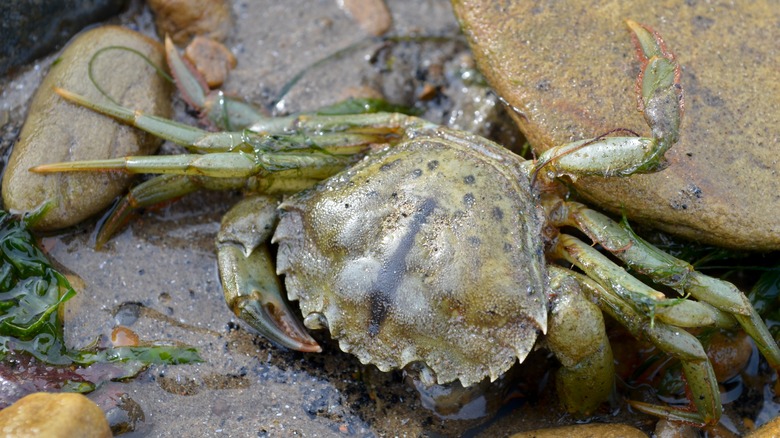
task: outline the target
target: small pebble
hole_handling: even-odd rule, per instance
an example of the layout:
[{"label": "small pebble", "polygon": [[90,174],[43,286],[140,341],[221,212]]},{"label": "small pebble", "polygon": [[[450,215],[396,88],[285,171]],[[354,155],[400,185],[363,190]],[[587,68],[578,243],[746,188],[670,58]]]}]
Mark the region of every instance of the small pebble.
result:
[{"label": "small pebble", "polygon": [[196,69],[204,78],[210,88],[216,88],[222,85],[229,73],[237,64],[237,60],[227,47],[220,43],[210,38],[201,36],[196,36],[190,44],[186,47],[184,55],[186,59],[192,63]]},{"label": "small pebble", "polygon": [[737,375],[746,367],[752,352],[752,344],[749,337],[743,332],[736,333],[732,334],[721,331],[714,334],[707,349],[707,354],[713,366],[716,377],[719,382],[723,382]]},{"label": "small pebble", "polygon": [[233,20],[231,14],[231,3],[225,0],[149,0],[148,3],[155,15],[155,22],[158,33],[162,39],[167,35],[178,45],[182,46],[186,44],[194,37],[198,35],[204,35],[218,41],[223,41],[229,36],[233,26]]},{"label": "small pebble", "polygon": [[353,18],[361,28],[369,34],[375,36],[379,36],[387,32],[392,25],[392,17],[384,1],[382,0],[338,0],[339,7]]},{"label": "small pebble", "polygon": [[139,345],[139,338],[137,334],[132,330],[124,326],[117,326],[112,330],[111,337],[111,341],[114,347],[137,346]]},{"label": "small pebble", "polygon": [[94,403],[83,395],[75,393],[35,393],[24,397],[12,405],[0,411],[0,435],[7,438],[37,437],[62,438],[76,437],[85,438],[103,438],[112,436],[108,422],[102,410]]}]

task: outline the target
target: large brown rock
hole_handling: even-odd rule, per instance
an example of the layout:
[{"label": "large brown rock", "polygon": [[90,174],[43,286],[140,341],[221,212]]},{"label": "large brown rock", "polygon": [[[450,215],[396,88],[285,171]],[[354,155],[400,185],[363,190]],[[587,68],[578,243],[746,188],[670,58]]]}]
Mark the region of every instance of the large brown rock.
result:
[{"label": "large brown rock", "polygon": [[576,0],[532,2],[520,1],[453,0],[453,4],[477,58],[478,65],[494,88],[515,108],[514,117],[538,153],[576,139],[591,138],[617,128],[627,128],[644,135],[650,132],[637,108],[634,87],[639,68],[624,20],[629,18],[657,29],[682,66],[685,109],[680,140],[667,154],[670,166],[662,172],[623,179],[582,178],[573,185],[583,197],[618,215],[624,212],[631,220],[698,241],[729,247],[757,250],[780,249],[780,82],[780,46],[772,42],[780,40],[780,11],[775,0],[722,2],[693,2],[681,0],[613,2],[597,5]]}]

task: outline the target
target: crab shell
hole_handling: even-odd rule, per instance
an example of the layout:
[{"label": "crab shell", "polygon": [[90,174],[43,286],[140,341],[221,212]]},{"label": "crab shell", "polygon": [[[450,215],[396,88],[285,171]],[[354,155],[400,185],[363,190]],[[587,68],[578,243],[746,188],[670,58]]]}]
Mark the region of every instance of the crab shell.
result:
[{"label": "crab shell", "polygon": [[493,381],[520,359],[521,363],[533,346],[539,331],[547,331],[546,278],[542,238],[543,217],[530,183],[527,163],[492,143],[477,137],[460,138],[444,128],[431,136],[420,136],[374,155],[312,189],[289,198],[281,205],[282,215],[273,240],[279,244],[277,272],[284,275],[289,298],[299,301],[303,315],[324,316],[333,339],[337,339],[341,349],[384,371],[401,368],[410,363],[421,362],[434,372],[438,384],[460,380],[465,387],[489,376]]}]

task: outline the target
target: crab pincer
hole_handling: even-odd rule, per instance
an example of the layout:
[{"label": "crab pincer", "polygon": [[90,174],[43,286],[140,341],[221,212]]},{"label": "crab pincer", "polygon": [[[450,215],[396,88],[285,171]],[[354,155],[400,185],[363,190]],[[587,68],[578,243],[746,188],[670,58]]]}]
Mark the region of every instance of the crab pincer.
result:
[{"label": "crab pincer", "polygon": [[237,316],[248,323],[266,338],[286,347],[303,352],[320,352],[321,348],[309,334],[289,308],[283,297],[283,287],[276,273],[272,256],[267,245],[278,221],[277,200],[266,196],[253,196],[245,199],[235,206],[223,217],[221,229],[217,237],[217,252],[220,276],[226,300],[229,306]]}]

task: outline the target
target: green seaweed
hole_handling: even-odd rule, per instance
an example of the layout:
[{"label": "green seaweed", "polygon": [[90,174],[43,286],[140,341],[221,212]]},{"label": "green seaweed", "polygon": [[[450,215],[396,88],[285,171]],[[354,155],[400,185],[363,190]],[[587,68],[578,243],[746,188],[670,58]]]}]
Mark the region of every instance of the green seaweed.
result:
[{"label": "green seaweed", "polygon": [[60,389],[87,393],[102,381],[131,378],[151,364],[182,364],[202,362],[195,348],[163,345],[99,348],[95,345],[81,350],[69,349],[64,342],[64,331],[61,317],[63,304],[77,294],[66,277],[55,269],[42,250],[35,245],[35,240],[28,228],[52,206],[51,201],[19,219],[0,209],[0,360],[7,363],[17,361],[20,354],[27,354],[48,365],[105,368],[101,370],[92,370],[97,379],[69,380],[61,383]]}]

